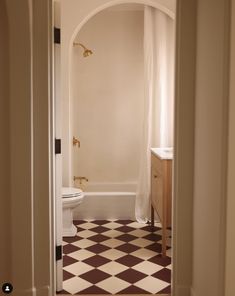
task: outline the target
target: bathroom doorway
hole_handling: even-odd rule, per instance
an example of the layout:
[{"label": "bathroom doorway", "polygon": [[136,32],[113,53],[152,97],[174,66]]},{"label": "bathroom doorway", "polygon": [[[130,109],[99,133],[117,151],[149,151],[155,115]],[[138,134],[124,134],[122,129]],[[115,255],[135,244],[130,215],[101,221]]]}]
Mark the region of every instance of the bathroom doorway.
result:
[{"label": "bathroom doorway", "polygon": [[[64,180],[65,187],[66,186],[74,186],[73,179],[75,177],[81,178],[81,180],[83,180],[87,182],[88,177],[84,174],[80,174],[80,172],[77,177],[73,172],[72,165],[73,167],[73,160],[72,151],[77,148],[79,147],[72,147],[72,141],[69,141],[73,138],[73,134],[71,131],[71,125],[68,120],[66,124],[65,131],[67,128],[68,134],[67,132],[64,138],[64,140],[65,148],[64,146],[66,162],[65,169],[63,167],[63,174],[65,175]],[[64,70],[62,66],[61,73],[62,77],[66,76],[68,73],[68,76],[71,80],[71,63],[72,65],[71,57],[71,53],[74,49],[74,46],[76,46],[76,43],[80,43],[80,40],[75,40],[75,38],[77,34],[81,29],[87,21],[87,20],[77,26],[76,32],[73,32],[73,34],[72,39],[69,40],[69,44],[68,53],[67,52],[69,63],[69,67],[65,69]],[[65,84],[63,80],[64,88],[62,92],[63,93],[66,89],[69,90],[70,97],[67,99],[71,100],[71,96],[73,95],[73,88],[72,90],[69,84],[70,83],[67,79],[67,81]],[[69,113],[70,117],[72,115],[71,104],[69,107],[65,105],[63,105],[63,111],[65,115],[65,118]],[[78,219],[76,226],[77,225],[83,224],[90,223],[90,221],[85,221],[85,222]],[[104,224],[114,223],[114,221],[103,220]],[[98,224],[97,228],[99,228],[99,232],[103,226]],[[71,244],[70,240],[66,242],[66,241],[62,243],[65,244]],[[69,280],[71,276],[71,274],[67,275],[67,280]],[[135,223],[135,222],[131,220],[127,221],[129,223]],[[85,185],[81,182],[78,186],[83,186]],[[75,142],[80,141],[80,139],[76,139],[76,136],[75,138]],[[169,292],[169,281],[168,279],[168,283],[167,287]],[[99,9],[99,11],[105,10],[104,9],[105,7]],[[74,248],[72,248],[72,251],[76,252]],[[98,11],[97,11],[92,14],[95,15]],[[89,237],[85,237],[81,239],[86,239]],[[75,265],[77,262],[72,261]],[[156,291],[153,293],[160,292],[160,289],[159,291]],[[85,47],[83,43],[81,47]],[[89,51],[94,49],[91,49],[89,46]],[[78,213],[78,218],[81,216]],[[155,238],[157,236],[156,232],[155,234]],[[96,228],[93,224],[92,227]],[[133,191],[127,191],[129,193]],[[131,226],[127,226],[125,223],[125,226],[129,227]],[[82,231],[84,230],[80,229],[78,230]],[[111,229],[112,232],[115,229]],[[161,291],[163,291],[165,289],[163,288]],[[141,2],[145,2],[143,1],[138,1]],[[92,230],[87,229],[89,230],[88,232]],[[96,221],[100,221],[102,220],[98,220]],[[78,228],[82,228],[80,227],[78,226]],[[87,236],[87,232],[85,235]],[[123,226],[118,225],[121,227]],[[107,228],[106,231],[108,231]],[[134,231],[133,228],[132,231]],[[145,3],[140,3],[143,4]],[[89,227],[92,225],[88,226]],[[167,266],[169,265],[164,265]],[[169,268],[170,270],[170,265]]]},{"label": "bathroom doorway", "polygon": [[[174,21],[164,13],[152,7],[146,7],[141,4],[123,4],[108,8],[98,13],[85,23],[73,40],[71,52],[70,79],[70,112],[68,118],[70,122],[70,138],[73,134],[73,146],[70,155],[73,182],[71,187],[77,187],[85,192],[85,198],[73,212],[74,223],[78,229],[75,237],[63,237],[63,292],[73,294],[102,294],[111,293],[142,294],[171,293],[171,254],[170,229],[167,230],[167,251],[163,256],[161,247],[162,231],[160,222],[157,218],[154,226],[150,226],[150,214],[149,197],[151,189],[150,182],[151,148],[160,146],[165,148],[173,147],[173,85],[174,35]],[[159,30],[158,39],[163,28],[166,36],[161,36],[161,41],[165,46],[165,53],[160,47],[160,41],[149,35],[149,31]],[[161,81],[152,84],[148,80],[155,79],[154,72],[161,71]],[[153,42],[157,53],[150,58],[148,48]],[[157,57],[161,60],[155,68],[154,62]],[[150,89],[156,86],[154,90],[160,93],[154,95]],[[153,67],[152,73],[147,73],[147,67]],[[161,85],[165,98],[158,90]],[[163,116],[164,108],[168,108],[166,116]],[[162,107],[162,113],[153,110]],[[141,197],[142,190],[146,191],[146,196]],[[151,29],[159,21],[157,29]],[[68,157],[62,163],[67,166]],[[144,184],[145,188],[140,188],[139,182]],[[137,197],[142,199],[136,203]],[[148,209],[141,214],[143,208]],[[165,89],[163,84],[168,85]],[[168,101],[169,96],[172,100]]]}]

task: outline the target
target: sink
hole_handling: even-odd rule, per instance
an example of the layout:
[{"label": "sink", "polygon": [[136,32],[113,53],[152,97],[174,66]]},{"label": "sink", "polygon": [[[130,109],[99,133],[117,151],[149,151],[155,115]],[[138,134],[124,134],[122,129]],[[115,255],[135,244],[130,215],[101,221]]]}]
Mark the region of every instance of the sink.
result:
[{"label": "sink", "polygon": [[170,153],[168,152],[172,153],[173,152],[173,148],[165,148],[162,150],[166,153]]}]

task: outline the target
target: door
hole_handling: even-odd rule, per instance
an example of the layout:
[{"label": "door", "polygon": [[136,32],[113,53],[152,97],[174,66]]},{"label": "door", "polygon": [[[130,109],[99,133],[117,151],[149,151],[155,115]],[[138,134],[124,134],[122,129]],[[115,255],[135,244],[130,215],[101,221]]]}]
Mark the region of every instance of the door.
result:
[{"label": "door", "polygon": [[[55,179],[54,197],[55,213],[55,228],[56,260],[55,264],[56,286],[56,291],[61,291],[63,288],[62,255],[62,155],[60,151],[57,151],[55,155],[54,177]],[[60,50],[61,52],[60,44],[57,40],[54,44],[54,127],[55,141],[57,141],[57,149],[60,150],[61,144],[62,132],[62,128],[61,124],[62,118],[62,107],[60,85],[60,73],[61,75],[60,66]],[[57,30],[57,34],[60,35],[60,31]]]}]

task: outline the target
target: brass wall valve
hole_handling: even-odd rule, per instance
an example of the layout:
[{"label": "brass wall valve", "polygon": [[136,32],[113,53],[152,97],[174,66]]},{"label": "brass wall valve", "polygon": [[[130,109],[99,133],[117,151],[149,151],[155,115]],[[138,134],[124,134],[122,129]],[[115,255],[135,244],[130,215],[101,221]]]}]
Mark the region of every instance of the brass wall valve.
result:
[{"label": "brass wall valve", "polygon": [[80,147],[80,142],[77,138],[73,137],[73,146],[79,145],[77,146]]}]

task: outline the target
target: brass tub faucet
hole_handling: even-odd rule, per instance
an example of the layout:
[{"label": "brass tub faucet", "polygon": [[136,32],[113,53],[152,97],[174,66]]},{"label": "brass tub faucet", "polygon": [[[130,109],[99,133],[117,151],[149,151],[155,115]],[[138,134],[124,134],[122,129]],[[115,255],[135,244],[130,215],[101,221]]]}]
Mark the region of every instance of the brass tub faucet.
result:
[{"label": "brass tub faucet", "polygon": [[88,182],[88,178],[79,176],[74,176],[73,179],[75,181],[79,180],[80,185],[81,184],[83,180],[87,182]]},{"label": "brass tub faucet", "polygon": [[79,145],[78,146],[79,149],[80,147],[80,142],[77,138],[73,136],[73,146]]}]

